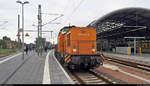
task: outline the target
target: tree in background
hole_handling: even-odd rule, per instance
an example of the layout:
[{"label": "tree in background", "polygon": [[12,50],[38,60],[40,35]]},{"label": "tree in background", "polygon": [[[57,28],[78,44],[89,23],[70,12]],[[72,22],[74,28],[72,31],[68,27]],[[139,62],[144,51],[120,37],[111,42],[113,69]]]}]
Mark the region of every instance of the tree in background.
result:
[{"label": "tree in background", "polygon": [[6,49],[7,47],[6,42],[4,40],[0,40],[0,44],[1,48]]},{"label": "tree in background", "polygon": [[7,41],[11,41],[11,39],[9,37],[5,36],[1,39],[3,40],[0,40],[0,48],[6,49],[7,47]]},{"label": "tree in background", "polygon": [[11,39],[9,37],[5,36],[3,38],[4,41],[11,41]]}]

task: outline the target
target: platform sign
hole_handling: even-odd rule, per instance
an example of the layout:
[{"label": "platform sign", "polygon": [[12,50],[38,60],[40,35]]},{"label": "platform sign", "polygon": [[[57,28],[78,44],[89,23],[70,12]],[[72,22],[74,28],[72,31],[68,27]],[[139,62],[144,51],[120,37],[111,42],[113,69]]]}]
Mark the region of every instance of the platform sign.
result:
[{"label": "platform sign", "polygon": [[29,34],[27,33],[24,35],[27,37],[29,37]]},{"label": "platform sign", "polygon": [[21,33],[17,33],[16,37],[17,35],[19,38],[20,34]]}]

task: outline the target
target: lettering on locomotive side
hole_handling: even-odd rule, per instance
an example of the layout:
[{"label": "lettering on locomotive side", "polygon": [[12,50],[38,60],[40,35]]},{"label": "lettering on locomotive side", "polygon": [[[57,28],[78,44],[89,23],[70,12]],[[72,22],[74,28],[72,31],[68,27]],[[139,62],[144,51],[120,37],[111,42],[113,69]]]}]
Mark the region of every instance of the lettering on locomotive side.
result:
[{"label": "lettering on locomotive side", "polygon": [[82,36],[89,36],[89,34],[84,34],[82,33],[81,35],[81,33],[77,35]]}]

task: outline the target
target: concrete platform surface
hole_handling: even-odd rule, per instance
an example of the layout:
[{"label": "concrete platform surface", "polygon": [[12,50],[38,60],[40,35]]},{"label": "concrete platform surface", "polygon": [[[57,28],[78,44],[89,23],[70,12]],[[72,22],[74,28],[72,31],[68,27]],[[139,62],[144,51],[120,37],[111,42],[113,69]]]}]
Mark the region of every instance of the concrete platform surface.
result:
[{"label": "concrete platform surface", "polygon": [[128,55],[115,53],[109,52],[103,52],[104,56],[113,57],[120,58],[131,59],[136,61],[140,61],[150,63],[150,54],[142,54],[142,56],[139,56],[139,54],[135,55],[129,55],[131,56]]},{"label": "concrete platform surface", "polygon": [[43,78],[43,73],[44,67],[45,57],[47,53],[43,53],[43,56],[38,56],[36,52],[32,51],[28,53],[28,55],[25,54],[24,61],[22,58],[22,54],[15,55],[10,57],[8,57],[8,59],[11,58],[11,59],[6,61],[7,58],[3,60],[0,61],[4,61],[0,64],[0,84],[42,84]]},{"label": "concrete platform surface", "polygon": [[74,83],[67,73],[65,71],[58,61],[56,59],[54,55],[54,50],[50,50],[48,53],[44,52],[42,56],[38,56],[36,52],[32,51],[28,53],[28,55],[25,54],[24,61],[22,58],[22,54],[20,53],[10,56],[8,56],[2,59],[0,59],[0,84],[74,84]]},{"label": "concrete platform surface", "polygon": [[57,60],[55,56],[54,55],[54,51],[53,49],[50,53],[49,58],[49,66],[50,76],[50,80],[51,84],[74,84],[73,80],[71,79],[67,73],[60,64]]}]

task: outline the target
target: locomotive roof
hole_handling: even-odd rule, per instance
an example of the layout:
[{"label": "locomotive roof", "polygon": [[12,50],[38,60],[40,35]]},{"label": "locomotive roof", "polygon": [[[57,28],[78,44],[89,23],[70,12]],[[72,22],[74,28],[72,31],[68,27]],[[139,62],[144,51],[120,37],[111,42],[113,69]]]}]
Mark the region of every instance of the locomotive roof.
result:
[{"label": "locomotive roof", "polygon": [[68,29],[68,30],[73,27],[77,27],[75,26],[66,26],[62,28],[59,33],[60,34],[63,30]]},{"label": "locomotive roof", "polygon": [[[79,28],[84,28],[86,27],[82,27],[70,26],[66,26],[62,28],[59,33],[60,35],[60,33],[65,34],[72,28],[74,27]],[[95,28],[90,28],[93,29]],[[86,28],[88,28],[87,26]]]}]

